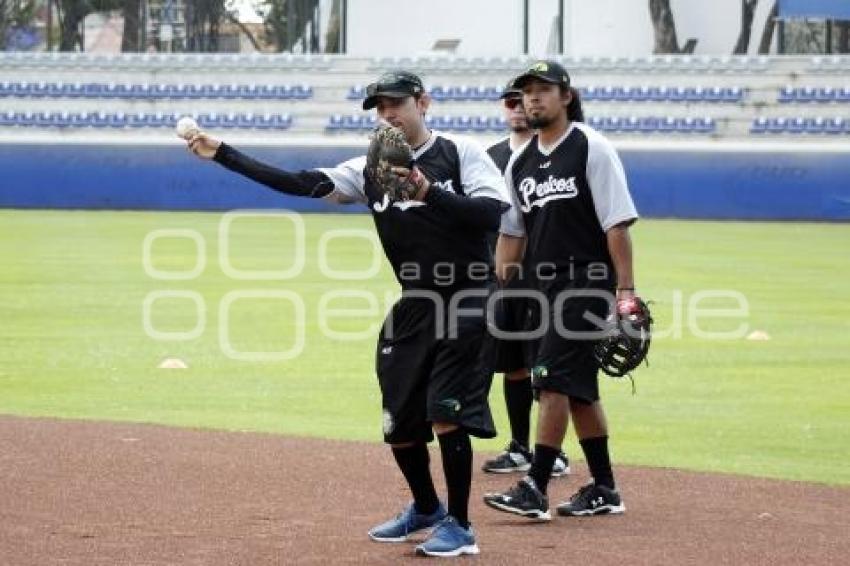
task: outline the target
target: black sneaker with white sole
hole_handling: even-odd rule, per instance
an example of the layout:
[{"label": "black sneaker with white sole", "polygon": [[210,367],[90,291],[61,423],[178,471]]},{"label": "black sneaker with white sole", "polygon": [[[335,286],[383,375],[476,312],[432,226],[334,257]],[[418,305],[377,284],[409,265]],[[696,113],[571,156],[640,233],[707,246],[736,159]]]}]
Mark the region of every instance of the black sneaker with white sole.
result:
[{"label": "black sneaker with white sole", "polygon": [[532,453],[513,439],[503,452],[493,459],[486,461],[482,467],[483,471],[489,473],[501,473],[526,472],[531,468]]},{"label": "black sneaker with white sole", "polygon": [[484,502],[489,506],[500,511],[516,514],[528,518],[540,521],[547,521],[551,520],[548,503],[548,498],[537,487],[533,479],[527,476],[513,487],[504,493],[492,493],[484,495]]},{"label": "black sneaker with white sole", "polygon": [[625,507],[618,492],[605,486],[590,483],[582,487],[567,501],[557,506],[557,513],[562,516],[587,516],[605,514],[620,514],[625,511]]}]

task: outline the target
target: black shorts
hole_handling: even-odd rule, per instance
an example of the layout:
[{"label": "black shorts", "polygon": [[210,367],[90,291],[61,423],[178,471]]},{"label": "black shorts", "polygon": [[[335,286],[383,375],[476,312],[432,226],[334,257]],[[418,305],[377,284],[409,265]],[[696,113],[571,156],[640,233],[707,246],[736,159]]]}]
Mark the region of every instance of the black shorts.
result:
[{"label": "black shorts", "polygon": [[[537,302],[522,296],[508,296],[495,301],[495,322],[499,330],[512,333],[526,331],[532,318],[532,308],[537,308]],[[494,339],[495,357],[495,372],[506,373],[529,367],[533,360],[534,345],[532,341],[516,338],[508,339]],[[526,289],[526,285],[518,278],[514,278],[503,288],[508,291],[521,291]]]},{"label": "black shorts", "polygon": [[[456,423],[478,438],[494,438],[496,433],[488,401],[492,372],[492,349],[487,343],[492,339],[487,331],[484,313],[486,297],[468,297],[461,302],[461,308],[480,309],[480,316],[449,317],[428,298],[402,297],[393,307],[387,317],[378,340],[376,355],[376,370],[382,394],[384,439],[386,443],[427,442],[433,441],[432,422]],[[440,316],[443,322],[437,325]]]},{"label": "black shorts", "polygon": [[[538,342],[532,370],[532,383],[535,391],[553,391],[587,403],[599,401],[598,366],[593,356],[593,348],[598,338],[599,325],[585,316],[592,316],[604,321],[611,307],[612,290],[606,287],[600,288],[598,282],[575,280],[546,293],[548,300],[546,311],[548,318],[548,330]],[[586,296],[594,293],[602,296]],[[560,295],[563,301],[558,301]]]}]

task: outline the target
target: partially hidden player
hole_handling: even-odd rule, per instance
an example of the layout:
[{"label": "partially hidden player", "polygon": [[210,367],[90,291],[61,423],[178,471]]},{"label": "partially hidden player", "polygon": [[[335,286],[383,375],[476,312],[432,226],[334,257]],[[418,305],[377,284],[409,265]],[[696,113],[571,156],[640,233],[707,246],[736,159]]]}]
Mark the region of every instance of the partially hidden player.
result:
[{"label": "partially hidden player", "polygon": [[[494,473],[526,472],[531,468],[532,455],[529,442],[531,413],[533,402],[533,391],[528,367],[534,341],[518,338],[495,341],[496,356],[495,371],[504,375],[503,391],[511,434],[511,439],[504,451],[494,458],[486,461],[482,466],[483,472]],[[500,97],[500,102],[509,133],[507,137],[488,148],[488,153],[503,173],[513,152],[525,144],[533,135],[522,105],[522,91],[512,87],[513,79],[507,84]],[[524,297],[518,295],[501,299],[497,305],[497,324],[500,330],[515,334],[524,332],[528,318],[534,316],[532,309],[536,306]],[[569,461],[562,451],[555,460],[552,470],[554,478],[570,473]],[[524,273],[520,270],[505,284],[505,289],[520,290],[526,287]]]}]

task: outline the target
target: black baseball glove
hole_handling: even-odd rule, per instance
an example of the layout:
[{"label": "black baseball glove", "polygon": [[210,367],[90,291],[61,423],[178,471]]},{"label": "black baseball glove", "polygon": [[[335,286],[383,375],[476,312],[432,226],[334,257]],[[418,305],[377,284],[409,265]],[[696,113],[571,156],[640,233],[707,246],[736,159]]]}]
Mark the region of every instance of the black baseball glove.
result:
[{"label": "black baseball glove", "polygon": [[637,296],[629,299],[618,301],[615,315],[608,320],[610,326],[606,329],[606,335],[594,346],[594,356],[602,371],[613,377],[622,377],[638,367],[646,358],[650,345],[652,324],[653,320],[647,304]]},{"label": "black baseball glove", "polygon": [[410,200],[418,191],[417,185],[412,182],[410,175],[403,177],[392,171],[392,167],[403,167],[412,171],[414,163],[413,152],[402,131],[397,127],[383,125],[376,128],[371,135],[371,139],[366,158],[365,174],[370,178],[376,187],[392,201],[403,201]]}]

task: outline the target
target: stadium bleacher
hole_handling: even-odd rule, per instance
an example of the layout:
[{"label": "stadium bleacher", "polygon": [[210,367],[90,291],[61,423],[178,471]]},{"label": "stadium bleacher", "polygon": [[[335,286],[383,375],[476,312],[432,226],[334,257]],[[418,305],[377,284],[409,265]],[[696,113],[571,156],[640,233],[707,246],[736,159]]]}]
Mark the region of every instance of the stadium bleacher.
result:
[{"label": "stadium bleacher", "polygon": [[[138,134],[162,132],[181,115],[193,115],[207,129],[286,131],[288,135],[361,135],[375,126],[375,115],[356,113],[366,85],[382,70],[405,67],[422,73],[434,101],[428,119],[432,128],[496,137],[505,131],[505,124],[497,103],[506,79],[527,65],[531,57],[453,57],[438,55],[360,58],[325,55],[260,54],[140,54],[32,53],[0,52],[0,94],[4,107],[0,117],[0,129],[51,129],[78,132],[129,129]],[[640,57],[560,57],[582,94],[589,124],[614,136],[668,136],[722,139],[761,138],[778,135],[836,137],[850,134],[846,112],[850,91],[846,78],[850,57],[660,55]]]}]

